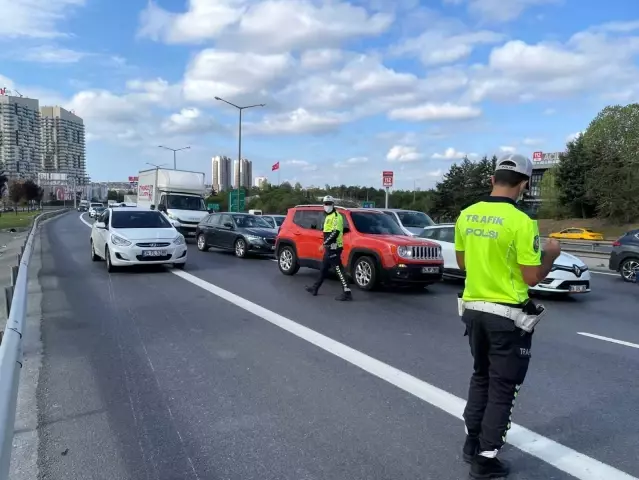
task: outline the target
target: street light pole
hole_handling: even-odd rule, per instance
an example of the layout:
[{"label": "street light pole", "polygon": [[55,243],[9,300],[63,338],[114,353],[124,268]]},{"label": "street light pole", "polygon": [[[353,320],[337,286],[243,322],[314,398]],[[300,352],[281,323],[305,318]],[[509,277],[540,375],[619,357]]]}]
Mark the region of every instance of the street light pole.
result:
[{"label": "street light pole", "polygon": [[[237,211],[240,212],[240,201],[241,167],[241,163],[242,159],[241,155],[242,151],[242,114],[243,110],[251,108],[260,107],[264,107],[266,104],[257,104],[245,106],[239,106],[235,104],[216,96],[215,99],[222,102],[226,103],[234,107],[239,110],[238,142],[238,165],[237,188]],[[229,209],[230,211],[230,204]]]},{"label": "street light pole", "polygon": [[173,156],[174,170],[176,170],[177,169],[176,164],[176,152],[192,148],[189,146],[177,149],[175,149],[161,145],[159,145],[158,148],[162,148],[173,152]]}]

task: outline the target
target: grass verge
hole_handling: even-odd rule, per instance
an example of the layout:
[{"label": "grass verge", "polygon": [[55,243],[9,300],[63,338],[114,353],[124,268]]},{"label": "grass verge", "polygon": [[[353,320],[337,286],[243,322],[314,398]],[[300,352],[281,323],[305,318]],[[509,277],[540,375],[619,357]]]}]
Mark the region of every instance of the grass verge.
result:
[{"label": "grass verge", "polygon": [[32,223],[34,218],[42,212],[38,210],[29,212],[26,211],[22,212],[3,212],[0,217],[0,230],[5,229],[13,228],[28,227]]}]

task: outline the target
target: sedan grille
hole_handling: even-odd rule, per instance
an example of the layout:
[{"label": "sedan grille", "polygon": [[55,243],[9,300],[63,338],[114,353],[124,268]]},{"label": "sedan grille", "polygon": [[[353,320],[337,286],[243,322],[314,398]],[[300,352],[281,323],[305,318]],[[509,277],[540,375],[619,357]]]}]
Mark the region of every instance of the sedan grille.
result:
[{"label": "sedan grille", "polygon": [[412,246],[412,258],[416,260],[441,260],[441,248],[438,246]]},{"label": "sedan grille", "polygon": [[137,255],[136,257],[138,261],[144,262],[149,261],[147,262],[162,261],[167,261],[171,259],[172,255],[173,254],[169,254],[164,256],[159,256],[145,257],[141,255]]},{"label": "sedan grille", "polygon": [[171,244],[167,242],[161,242],[157,243],[136,243],[136,246],[140,247],[151,248],[167,247]]}]

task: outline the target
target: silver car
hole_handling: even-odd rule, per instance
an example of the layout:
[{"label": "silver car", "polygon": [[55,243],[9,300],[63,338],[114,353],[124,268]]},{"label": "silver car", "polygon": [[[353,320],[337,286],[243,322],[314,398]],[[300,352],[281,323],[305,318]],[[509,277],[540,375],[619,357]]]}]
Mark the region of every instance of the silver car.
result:
[{"label": "silver car", "polygon": [[427,214],[418,211],[401,209],[376,209],[391,217],[398,226],[409,236],[418,236],[423,232],[424,228],[435,225],[435,223]]}]

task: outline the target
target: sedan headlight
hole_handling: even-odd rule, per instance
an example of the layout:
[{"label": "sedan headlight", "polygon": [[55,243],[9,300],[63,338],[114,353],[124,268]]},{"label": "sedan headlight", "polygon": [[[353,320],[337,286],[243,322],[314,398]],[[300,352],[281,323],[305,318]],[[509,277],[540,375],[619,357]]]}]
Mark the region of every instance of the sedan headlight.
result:
[{"label": "sedan headlight", "polygon": [[262,240],[262,238],[258,236],[252,235],[245,235],[245,238],[250,242],[261,242]]},{"label": "sedan headlight", "polygon": [[183,235],[180,235],[172,242],[176,245],[184,245],[185,243],[185,239]]},{"label": "sedan headlight", "polygon": [[413,252],[412,248],[404,246],[400,246],[397,248],[397,252],[400,257],[407,258],[412,258],[413,254]]},{"label": "sedan headlight", "polygon": [[111,237],[111,243],[116,246],[129,246],[133,243],[119,236],[112,234]]}]

